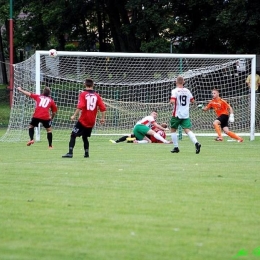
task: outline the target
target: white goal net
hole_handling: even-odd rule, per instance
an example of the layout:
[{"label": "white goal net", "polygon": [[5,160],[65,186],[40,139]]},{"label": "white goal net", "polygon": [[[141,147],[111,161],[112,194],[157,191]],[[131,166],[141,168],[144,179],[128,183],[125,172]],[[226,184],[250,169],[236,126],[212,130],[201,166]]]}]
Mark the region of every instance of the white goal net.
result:
[{"label": "white goal net", "polygon": [[[107,107],[106,121],[105,125],[96,124],[93,134],[116,134],[131,133],[134,124],[141,118],[151,113],[154,108],[158,111],[158,123],[169,122],[171,115],[172,108],[169,104],[171,91],[175,86],[175,80],[178,75],[183,75],[186,81],[185,86],[190,89],[196,100],[197,104],[202,103],[206,104],[211,98],[211,91],[214,87],[220,90],[221,97],[227,100],[233,107],[235,114],[235,122],[229,126],[232,130],[242,135],[249,135],[252,141],[254,139],[255,129],[259,132],[259,126],[255,125],[255,93],[249,94],[248,88],[245,83],[247,75],[252,73],[254,81],[255,67],[255,55],[209,55],[155,54],[80,52],[59,52],[56,58],[49,57],[48,51],[37,51],[32,57],[25,61],[14,65],[14,82],[13,101],[9,125],[6,133],[0,141],[19,141],[28,139],[28,125],[34,110],[34,101],[17,91],[17,87],[21,86],[25,90],[39,94],[45,86],[50,86],[52,93],[52,97],[58,105],[58,112],[53,123],[53,131],[55,140],[66,140],[74,124],[70,119],[76,107],[79,92],[84,89],[83,84],[86,78],[92,78],[95,83],[94,89],[101,95]],[[212,124],[216,114],[212,111],[204,113],[192,104],[190,116],[193,125],[192,129],[197,134],[207,135],[215,134]]]}]

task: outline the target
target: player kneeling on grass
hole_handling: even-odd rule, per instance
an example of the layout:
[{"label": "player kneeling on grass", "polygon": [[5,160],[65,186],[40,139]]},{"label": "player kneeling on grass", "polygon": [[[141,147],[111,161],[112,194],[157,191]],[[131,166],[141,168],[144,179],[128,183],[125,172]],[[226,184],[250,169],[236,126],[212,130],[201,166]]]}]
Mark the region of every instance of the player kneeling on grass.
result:
[{"label": "player kneeling on grass", "polygon": [[234,113],[232,107],[224,100],[219,97],[219,92],[217,89],[213,89],[212,92],[212,100],[205,106],[201,104],[197,106],[202,109],[204,111],[206,111],[212,108],[215,112],[217,116],[217,117],[213,123],[213,125],[218,136],[215,140],[218,141],[223,141],[222,132],[221,134],[221,129],[223,129],[224,133],[228,135],[230,137],[237,140],[239,142],[243,142],[243,139],[233,132],[229,130],[228,125],[228,121],[232,123],[234,122]]},{"label": "player kneeling on grass", "polygon": [[[57,112],[57,107],[54,101],[50,96],[51,91],[49,87],[45,87],[43,91],[42,95],[34,94],[24,90],[20,87],[18,87],[17,90],[29,97],[35,100],[36,103],[35,110],[30,123],[29,126],[29,134],[30,140],[27,144],[27,146],[34,144],[34,127],[38,127],[39,123],[42,123],[43,127],[46,129],[47,133],[47,139],[49,144],[49,148],[52,148],[52,137],[53,139],[52,132],[52,121],[55,116]],[[50,113],[50,109],[51,111],[51,116]]]},{"label": "player kneeling on grass", "polygon": [[149,142],[147,135],[150,136],[152,136],[159,141],[160,141],[166,144],[167,144],[171,143],[164,138],[158,133],[157,133],[153,130],[150,128],[153,126],[161,130],[166,131],[167,129],[163,127],[156,123],[157,113],[156,111],[153,111],[150,116],[147,116],[142,119],[136,123],[135,127],[134,125],[133,133],[137,140],[139,140],[139,143],[143,141],[145,141]]}]

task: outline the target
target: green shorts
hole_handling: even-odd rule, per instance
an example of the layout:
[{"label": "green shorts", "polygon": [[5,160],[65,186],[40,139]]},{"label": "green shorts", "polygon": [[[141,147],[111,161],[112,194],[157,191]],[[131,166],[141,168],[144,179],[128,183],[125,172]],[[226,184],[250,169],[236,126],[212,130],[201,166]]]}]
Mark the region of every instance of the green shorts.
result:
[{"label": "green shorts", "polygon": [[181,119],[177,117],[172,117],[170,121],[170,124],[171,128],[178,129],[179,125],[180,126],[184,129],[190,129],[192,126],[191,122],[189,118],[183,119]]},{"label": "green shorts", "polygon": [[139,124],[140,125],[136,125],[133,130],[133,133],[137,140],[143,140],[143,139],[147,133],[147,132],[151,129],[145,125]]}]

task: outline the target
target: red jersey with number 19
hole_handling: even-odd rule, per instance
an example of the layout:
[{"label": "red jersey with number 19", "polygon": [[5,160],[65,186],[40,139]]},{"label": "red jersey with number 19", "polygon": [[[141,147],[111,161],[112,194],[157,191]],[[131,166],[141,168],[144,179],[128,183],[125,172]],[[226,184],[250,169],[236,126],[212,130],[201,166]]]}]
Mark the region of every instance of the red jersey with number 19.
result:
[{"label": "red jersey with number 19", "polygon": [[78,121],[84,126],[90,128],[94,127],[96,120],[98,109],[102,112],[106,111],[106,107],[104,103],[98,93],[97,93],[93,90],[84,90],[84,91],[80,93],[77,108],[81,110],[81,114]]},{"label": "red jersey with number 19", "polygon": [[43,95],[33,94],[33,92],[30,96],[30,98],[34,99],[36,101],[36,105],[35,110],[33,116],[35,118],[41,119],[43,120],[47,120],[51,119],[50,113],[50,109],[53,113],[57,112],[57,107],[53,99],[49,97]]}]

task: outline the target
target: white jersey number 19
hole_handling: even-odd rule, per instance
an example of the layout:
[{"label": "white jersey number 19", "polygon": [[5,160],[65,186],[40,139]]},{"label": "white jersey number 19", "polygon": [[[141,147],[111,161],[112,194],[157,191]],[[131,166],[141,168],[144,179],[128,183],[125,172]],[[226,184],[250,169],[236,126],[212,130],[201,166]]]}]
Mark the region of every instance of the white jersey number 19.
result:
[{"label": "white jersey number 19", "polygon": [[181,106],[186,106],[187,104],[187,96],[183,95],[180,95],[179,97],[179,101]]}]

